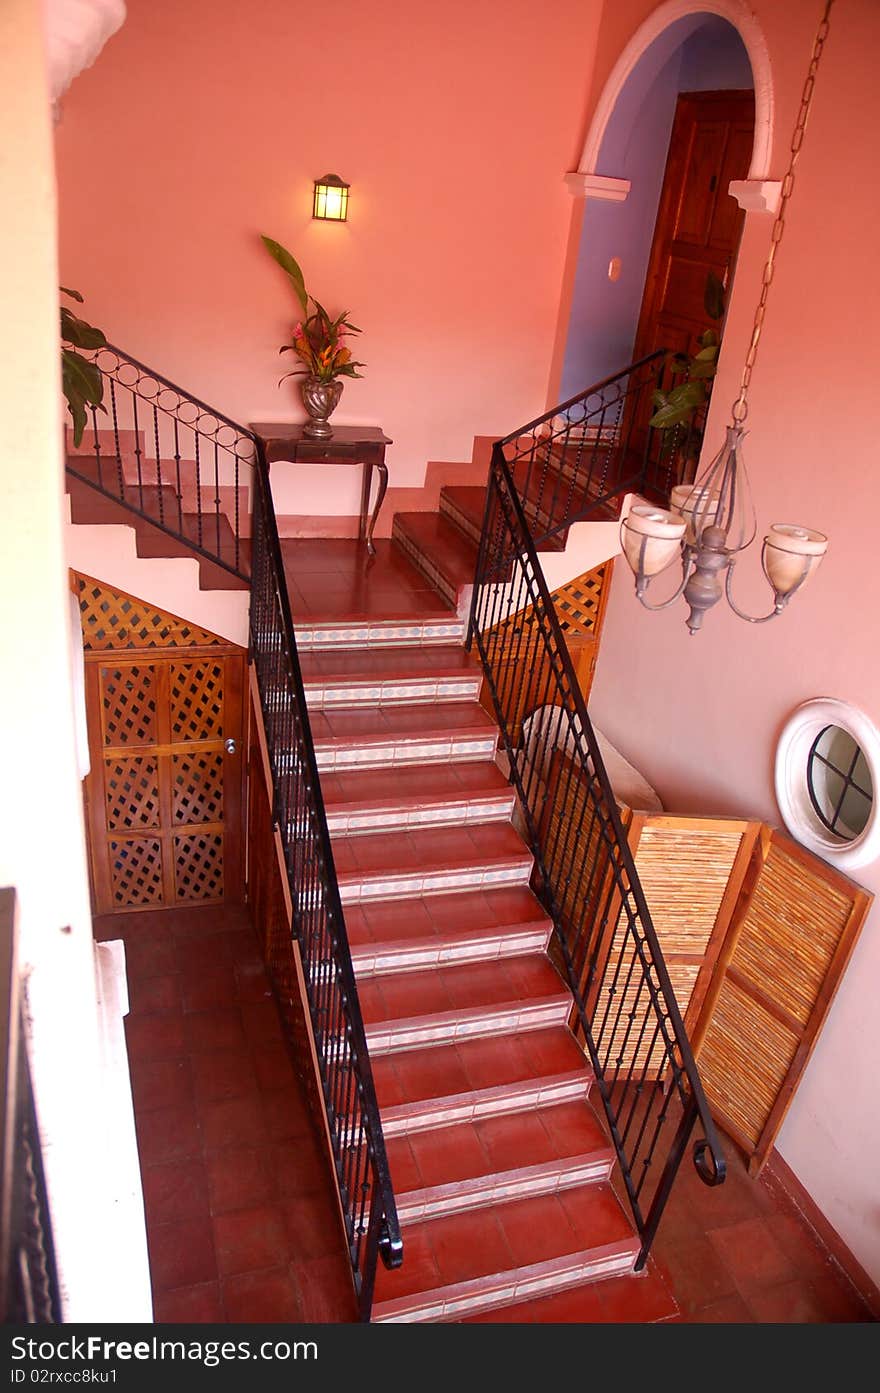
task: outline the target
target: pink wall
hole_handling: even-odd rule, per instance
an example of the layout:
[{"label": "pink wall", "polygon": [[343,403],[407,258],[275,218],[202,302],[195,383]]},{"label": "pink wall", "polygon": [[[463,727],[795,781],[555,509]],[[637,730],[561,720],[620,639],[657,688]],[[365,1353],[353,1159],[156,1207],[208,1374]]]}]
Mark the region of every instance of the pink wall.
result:
[{"label": "pink wall", "polygon": [[[543,410],[572,200],[563,182],[583,140],[586,91],[601,0],[563,0],[542,9],[528,0],[427,0],[410,8],[389,0],[312,7],[268,0],[253,8],[230,0],[128,0],[128,22],[66,96],[57,135],[63,276],[87,296],[86,311],[119,344],[238,419],[304,419],[295,384],[276,385],[288,362],[276,353],[298,312],[284,279],[257,241],[261,230],[287,244],[302,263],[308,285],[329,308],[348,308],[364,332],[358,348],[368,367],[363,381],[347,382],[336,421],[381,423],[396,442],[389,456],[393,485],[420,484],[428,460],[470,460],[474,434],[501,435]],[[357,471],[334,470],[322,494],[318,471],[304,468],[302,512],[357,512]],[[311,180],[331,169],[352,183],[350,223],[336,226],[311,222]],[[573,66],[573,81],[559,82],[560,54]]]},{"label": "pink wall", "polygon": [[[880,726],[880,655],[875,617],[880,594],[876,531],[880,486],[877,468],[877,389],[880,367],[876,338],[880,309],[875,247],[880,198],[873,177],[880,106],[874,59],[880,45],[880,9],[873,0],[854,0],[835,8],[771,297],[752,390],[747,455],[760,527],[775,521],[801,521],[827,532],[832,540],[824,568],[787,614],[762,629],[745,625],[721,605],[696,639],[687,635],[681,607],[650,617],[635,602],[625,564],[617,566],[592,702],[595,720],[643,770],[672,810],[737,812],[781,822],[771,787],[775,742],[792,708],[808,698],[828,695],[853,701]],[[780,1151],[876,1282],[880,1276],[880,1111],[877,1107],[880,1047],[877,983],[880,978],[880,910],[873,910],[778,1141]],[[752,7],[767,36],[778,105],[773,174],[781,177],[820,6],[797,0],[755,0]],[[764,215],[750,215],[742,248],[714,400],[709,447],[714,450],[738,384],[772,222]],[[652,6],[641,0],[619,0],[603,17],[594,97],[623,44]],[[760,574],[759,545],[738,566],[738,603],[753,613],[766,612],[768,590]],[[873,864],[857,877],[868,889],[880,894],[880,865]]]}]

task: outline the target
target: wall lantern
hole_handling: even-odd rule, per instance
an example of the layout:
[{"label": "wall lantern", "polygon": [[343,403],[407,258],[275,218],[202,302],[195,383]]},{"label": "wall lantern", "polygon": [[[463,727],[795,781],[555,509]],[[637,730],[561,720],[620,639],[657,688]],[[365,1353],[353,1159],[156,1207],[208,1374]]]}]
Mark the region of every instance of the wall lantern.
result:
[{"label": "wall lantern", "polygon": [[336,174],[328,174],[314,182],[313,218],[325,220],[342,221],[347,220],[348,202],[350,185],[344,182]]}]

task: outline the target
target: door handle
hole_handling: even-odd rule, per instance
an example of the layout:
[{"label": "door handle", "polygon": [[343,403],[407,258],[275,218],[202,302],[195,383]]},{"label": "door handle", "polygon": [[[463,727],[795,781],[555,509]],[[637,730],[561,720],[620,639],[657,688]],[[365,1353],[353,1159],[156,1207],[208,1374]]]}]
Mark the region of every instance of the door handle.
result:
[{"label": "door handle", "polygon": [[236,740],[231,737],[225,739],[225,749],[228,755],[234,755],[237,751],[237,747]]}]

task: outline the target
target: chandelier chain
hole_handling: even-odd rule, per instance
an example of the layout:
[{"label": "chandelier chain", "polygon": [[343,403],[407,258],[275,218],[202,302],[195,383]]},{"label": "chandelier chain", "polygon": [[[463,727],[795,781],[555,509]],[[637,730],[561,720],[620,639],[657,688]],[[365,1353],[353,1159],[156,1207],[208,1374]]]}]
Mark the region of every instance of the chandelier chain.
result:
[{"label": "chandelier chain", "polygon": [[830,13],[835,0],[826,0],[825,9],[815,37],[811,59],[801,98],[800,108],[790,146],[791,156],[787,170],[782,181],[779,206],[772,230],[770,247],[763,271],[761,293],[755,315],[750,342],[742,375],[739,394],[732,408],[732,416],[735,424],[741,426],[748,415],[748,393],[762,331],[770,286],[774,275],[776,254],[784,232],[787,207],[794,185],[795,169],[803,142],[813,96],[816,75],[829,29]]}]

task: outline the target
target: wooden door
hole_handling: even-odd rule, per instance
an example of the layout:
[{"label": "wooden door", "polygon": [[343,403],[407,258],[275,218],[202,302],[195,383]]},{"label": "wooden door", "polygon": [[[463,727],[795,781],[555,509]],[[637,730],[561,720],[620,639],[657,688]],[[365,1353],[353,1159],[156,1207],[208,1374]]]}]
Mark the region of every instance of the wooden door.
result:
[{"label": "wooden door", "polygon": [[707,272],[712,271],[727,285],[742,233],[743,212],[728,191],[730,182],[747,178],[754,136],[754,97],[751,91],[683,94],[678,97],[633,357],[637,359],[661,347],[694,353],[701,333],[712,325],[703,306]]},{"label": "wooden door", "polygon": [[[684,353],[697,353],[700,335],[709,327],[720,333],[721,323],[710,319],[703,304],[707,277],[712,270],[728,288],[742,230],[743,212],[728,191],[730,181],[747,177],[754,137],[754,97],[752,91],[681,94],[677,103],[633,355],[635,361],[661,348]],[[629,437],[633,449],[640,453],[645,449],[648,421],[655,408],[648,399],[639,401]],[[656,480],[656,490],[661,497],[680,477],[671,467]],[[667,372],[667,389],[673,382]]]},{"label": "wooden door", "polygon": [[243,694],[246,653],[215,639],[216,647],[170,647],[163,650],[124,648],[86,653],[86,698],[91,766],[85,789],[94,910],[98,913],[242,900],[243,896]]}]

